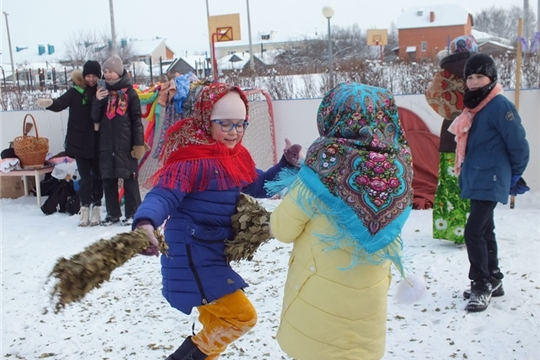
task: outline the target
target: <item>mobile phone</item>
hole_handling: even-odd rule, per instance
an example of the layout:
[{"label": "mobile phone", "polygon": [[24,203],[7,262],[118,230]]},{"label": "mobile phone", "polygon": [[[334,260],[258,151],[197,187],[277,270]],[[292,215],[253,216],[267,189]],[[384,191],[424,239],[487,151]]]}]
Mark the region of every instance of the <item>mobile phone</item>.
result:
[{"label": "mobile phone", "polygon": [[97,86],[99,90],[99,88],[103,89],[106,89],[106,81],[103,79],[98,79],[97,82]]}]

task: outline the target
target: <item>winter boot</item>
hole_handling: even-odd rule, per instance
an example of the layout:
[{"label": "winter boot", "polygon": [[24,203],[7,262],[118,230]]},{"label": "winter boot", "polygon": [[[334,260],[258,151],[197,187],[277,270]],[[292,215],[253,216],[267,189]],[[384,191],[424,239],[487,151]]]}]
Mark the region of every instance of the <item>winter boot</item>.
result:
[{"label": "winter boot", "polygon": [[120,218],[113,217],[107,216],[106,217],[103,221],[101,221],[100,225],[103,226],[110,226],[112,225],[120,222]]},{"label": "winter boot", "polygon": [[90,226],[96,226],[100,224],[101,222],[100,210],[100,206],[93,206],[91,213],[90,220]]},{"label": "winter boot", "polygon": [[[492,297],[500,297],[504,295],[505,293],[502,285],[502,281],[503,280],[492,277],[490,281],[492,286]],[[465,291],[464,289],[463,295],[464,299],[469,299],[471,294],[471,290],[470,289],[466,289]]]},{"label": "winter boot", "polygon": [[78,226],[83,227],[87,227],[89,224],[89,207],[85,206],[84,206],[80,208],[80,219],[78,225]]},{"label": "winter boot", "polygon": [[207,358],[207,355],[200,351],[197,347],[192,341],[190,336],[185,339],[185,340],[182,344],[174,353],[169,356],[166,360],[203,360]]},{"label": "winter boot", "polygon": [[132,226],[133,222],[133,217],[127,217],[121,220],[121,222],[122,226]]},{"label": "winter boot", "polygon": [[492,295],[492,286],[490,282],[472,281],[471,284],[471,293],[469,301],[465,309],[470,312],[478,312],[486,310],[490,302]]}]

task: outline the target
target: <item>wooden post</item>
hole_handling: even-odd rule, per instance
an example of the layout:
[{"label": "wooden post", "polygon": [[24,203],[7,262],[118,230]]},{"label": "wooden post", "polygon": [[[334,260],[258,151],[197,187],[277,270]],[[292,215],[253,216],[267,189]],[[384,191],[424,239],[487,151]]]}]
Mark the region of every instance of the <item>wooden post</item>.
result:
[{"label": "wooden post", "polygon": [[[517,111],[519,112],[520,97],[521,77],[522,53],[522,42],[518,40],[517,48],[516,71],[515,95],[515,106]],[[520,18],[518,24],[518,38],[521,38],[523,34],[523,20],[524,19]],[[512,210],[515,206],[515,196],[510,196],[510,207]]]}]

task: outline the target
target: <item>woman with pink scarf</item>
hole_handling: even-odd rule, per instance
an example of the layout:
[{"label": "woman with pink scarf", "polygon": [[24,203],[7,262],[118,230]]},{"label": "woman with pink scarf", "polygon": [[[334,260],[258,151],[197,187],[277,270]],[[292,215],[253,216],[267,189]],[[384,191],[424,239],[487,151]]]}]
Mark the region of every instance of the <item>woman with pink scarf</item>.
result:
[{"label": "woman with pink scarf", "polygon": [[492,296],[504,296],[502,285],[503,274],[499,267],[497,245],[494,229],[494,210],[498,202],[506,204],[510,194],[522,193],[528,190],[521,177],[529,161],[529,147],[520,117],[514,105],[502,95],[503,91],[502,86],[497,81],[497,72],[494,61],[491,57],[485,54],[476,54],[465,63],[464,72],[467,87],[463,99],[465,107],[461,115],[456,118],[448,129],[457,137],[455,170],[459,177],[459,185],[461,189],[461,197],[471,201],[471,208],[465,229],[465,240],[470,264],[469,275],[471,282],[470,291],[465,291],[464,295],[470,299],[465,310],[473,312],[484,311],[488,306]]}]

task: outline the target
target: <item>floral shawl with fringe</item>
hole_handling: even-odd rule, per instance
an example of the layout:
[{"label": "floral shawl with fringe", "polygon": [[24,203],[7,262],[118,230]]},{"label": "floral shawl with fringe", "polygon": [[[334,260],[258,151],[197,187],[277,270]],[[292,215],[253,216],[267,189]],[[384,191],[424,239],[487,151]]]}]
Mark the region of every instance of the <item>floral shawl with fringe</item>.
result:
[{"label": "floral shawl with fringe", "polygon": [[317,116],[317,123],[320,136],[308,149],[305,160],[291,189],[298,187],[296,202],[307,213],[319,212],[326,216],[336,230],[336,234],[328,235],[315,234],[332,249],[347,247],[352,250],[351,266],[367,261],[377,263],[390,258],[402,272],[400,255],[402,245],[400,235],[403,225],[410,213],[413,193],[411,184],[413,176],[411,153],[403,133],[393,95],[385,89],[354,83],[342,83],[326,94],[320,105]]}]

